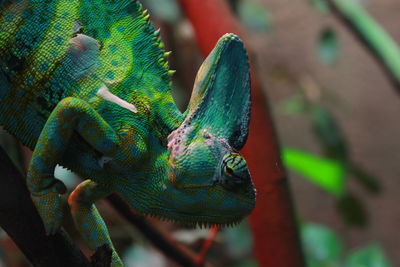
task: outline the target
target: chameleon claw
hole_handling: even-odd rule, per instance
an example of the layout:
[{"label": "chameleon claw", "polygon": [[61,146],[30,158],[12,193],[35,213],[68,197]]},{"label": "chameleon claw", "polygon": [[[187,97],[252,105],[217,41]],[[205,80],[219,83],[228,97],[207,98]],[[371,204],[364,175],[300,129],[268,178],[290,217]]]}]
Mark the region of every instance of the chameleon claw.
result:
[{"label": "chameleon claw", "polygon": [[54,235],[55,232],[53,227],[47,226],[45,224],[45,228],[46,236],[50,236]]},{"label": "chameleon claw", "polygon": [[46,235],[49,236],[55,235],[61,227],[61,225],[57,225],[53,224],[53,225],[45,227]]},{"label": "chameleon claw", "polygon": [[45,231],[47,236],[54,235],[61,227],[63,215],[64,200],[61,195],[57,192],[49,192],[44,194],[38,194],[32,193],[31,197],[36,207],[39,214],[42,219]]}]

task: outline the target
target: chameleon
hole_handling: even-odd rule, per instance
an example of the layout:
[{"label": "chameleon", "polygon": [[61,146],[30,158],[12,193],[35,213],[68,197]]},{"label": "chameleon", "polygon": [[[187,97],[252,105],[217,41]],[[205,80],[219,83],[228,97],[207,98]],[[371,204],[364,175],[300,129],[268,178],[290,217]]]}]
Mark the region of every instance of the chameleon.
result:
[{"label": "chameleon", "polygon": [[[75,225],[92,251],[106,243],[112,250],[112,266],[124,266],[110,239],[107,228],[94,203],[112,193],[118,193],[130,206],[141,214],[165,219],[192,226],[230,225],[238,222],[252,211],[255,205],[255,190],[246,161],[239,152],[247,140],[251,109],[250,70],[246,49],[239,37],[232,33],[223,35],[199,69],[187,109],[183,113],[178,109],[171,94],[173,71],[169,69],[168,56],[158,30],[150,23],[148,11],[136,0],[107,1],[103,0],[0,0],[0,125],[33,151],[27,174],[27,185],[34,203],[43,222],[47,235],[55,234],[61,226],[64,205],[68,203]],[[57,164],[77,173],[84,180],[65,198],[66,186],[53,176]]]}]

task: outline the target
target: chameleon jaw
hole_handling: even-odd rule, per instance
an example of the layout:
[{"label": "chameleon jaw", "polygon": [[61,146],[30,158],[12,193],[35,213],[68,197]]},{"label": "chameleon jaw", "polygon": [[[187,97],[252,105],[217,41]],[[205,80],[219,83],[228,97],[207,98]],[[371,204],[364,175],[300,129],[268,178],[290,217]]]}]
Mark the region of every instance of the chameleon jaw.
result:
[{"label": "chameleon jaw", "polygon": [[125,200],[139,213],[145,216],[148,216],[190,227],[195,227],[232,226],[237,224],[253,210],[255,203],[255,192],[249,188],[249,193],[238,196],[233,192],[230,192],[220,184],[213,185],[209,184],[197,187],[179,186],[173,181],[165,180],[165,186],[161,185],[156,191],[150,192],[124,187],[117,185],[117,192],[120,192]]},{"label": "chameleon jaw", "polygon": [[202,221],[201,220],[197,221],[192,221],[192,222],[181,220],[172,219],[168,217],[156,214],[148,213],[149,214],[144,214],[145,217],[151,217],[164,221],[169,222],[180,225],[183,227],[194,228],[202,228],[223,227],[233,227],[239,224],[244,218],[238,218],[229,222],[222,222],[218,223]]}]

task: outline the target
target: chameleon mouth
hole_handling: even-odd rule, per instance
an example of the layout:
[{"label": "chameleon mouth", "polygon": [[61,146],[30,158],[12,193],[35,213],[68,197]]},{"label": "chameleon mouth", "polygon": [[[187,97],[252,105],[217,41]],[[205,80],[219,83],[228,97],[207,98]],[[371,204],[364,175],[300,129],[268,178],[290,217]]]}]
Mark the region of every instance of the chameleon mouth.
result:
[{"label": "chameleon mouth", "polygon": [[[161,220],[175,223],[185,227],[196,228],[196,227],[203,228],[208,228],[216,226],[225,227],[232,227],[240,223],[253,209],[255,205],[255,190],[253,193],[249,193],[247,197],[241,196],[236,198],[238,204],[237,207],[225,210],[221,208],[217,208],[212,205],[208,205],[203,202],[196,203],[197,208],[192,209],[187,207],[183,209],[177,208],[171,208],[165,211],[165,207],[154,207],[151,209],[143,212],[144,215],[154,217]],[[217,191],[227,191],[223,188],[218,188]],[[211,209],[216,208],[216,211]],[[238,211],[242,211],[239,214]]]},{"label": "chameleon mouth", "polygon": [[[131,207],[140,214],[146,217],[151,217],[166,221],[175,223],[185,227],[196,228],[209,228],[214,226],[229,227],[235,226],[243,220],[253,209],[255,205],[255,191],[249,194],[245,197],[235,197],[235,194],[231,192],[226,196],[226,191],[223,187],[214,189],[207,185],[202,188],[208,188],[204,191],[212,191],[213,197],[225,196],[219,198],[219,203],[211,205],[208,197],[198,200],[193,199],[196,194],[190,194],[191,188],[184,190],[178,189],[182,193],[176,194],[179,191],[176,189],[170,194],[163,195],[163,193],[149,195],[147,194],[143,195],[137,191],[133,192],[126,188],[119,191]],[[175,201],[178,195],[181,201]],[[135,199],[129,196],[135,195]],[[193,192],[199,191],[195,188]],[[217,193],[221,190],[221,194]],[[184,193],[186,191],[190,193]]]},{"label": "chameleon mouth", "polygon": [[[234,227],[240,223],[245,217],[246,216],[236,218],[229,221],[223,222],[214,222],[198,220],[188,221],[181,220],[174,218],[169,217],[158,214],[153,213],[149,212],[151,213],[143,213],[142,215],[146,217],[150,217],[155,218],[162,221],[169,222],[179,225],[183,227],[192,228],[198,228],[203,229],[215,227]],[[182,215],[182,213],[179,214]],[[192,214],[187,214],[190,215]]]}]

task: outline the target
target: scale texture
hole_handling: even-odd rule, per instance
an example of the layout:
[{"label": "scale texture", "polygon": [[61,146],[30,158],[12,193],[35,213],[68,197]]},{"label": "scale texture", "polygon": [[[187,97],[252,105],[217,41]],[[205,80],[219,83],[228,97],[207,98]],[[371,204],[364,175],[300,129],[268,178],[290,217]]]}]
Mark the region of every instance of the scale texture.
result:
[{"label": "scale texture", "polygon": [[149,16],[138,1],[74,0],[60,1],[42,0],[0,0],[0,124],[24,144],[34,151],[28,172],[27,181],[34,202],[49,234],[55,233],[61,225],[63,205],[61,194],[65,193],[65,185],[53,177],[55,165],[59,164],[79,174],[85,180],[69,195],[68,202],[77,228],[92,250],[107,243],[113,250],[113,265],[119,267],[122,263],[113,247],[106,227],[93,202],[114,192],[119,193],[132,207],[141,213],[179,222],[188,225],[228,225],[238,222],[255,207],[255,192],[245,159],[238,152],[244,145],[247,138],[250,113],[250,73],[246,51],[241,40],[234,34],[223,35],[199,70],[189,105],[185,113],[179,112],[172,98],[170,76],[175,72],[169,70],[167,60],[169,53],[164,51],[164,45],[149,20]]}]

